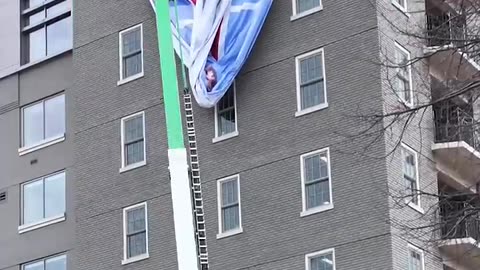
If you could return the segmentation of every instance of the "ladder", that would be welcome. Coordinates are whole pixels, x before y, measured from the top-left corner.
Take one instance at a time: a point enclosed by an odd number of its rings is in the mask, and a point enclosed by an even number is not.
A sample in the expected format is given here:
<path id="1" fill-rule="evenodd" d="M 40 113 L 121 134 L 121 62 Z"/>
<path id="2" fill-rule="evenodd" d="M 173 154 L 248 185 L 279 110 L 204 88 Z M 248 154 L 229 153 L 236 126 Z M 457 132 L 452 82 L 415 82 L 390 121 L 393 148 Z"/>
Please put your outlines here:
<path id="1" fill-rule="evenodd" d="M 190 172 L 190 178 L 191 192 L 193 200 L 193 212 L 195 224 L 195 233 L 197 244 L 197 253 L 201 270 L 208 270 L 208 258 L 205 221 L 202 195 L 200 173 L 196 139 L 192 101 L 192 96 L 188 93 L 183 94 L 188 141 Z"/>

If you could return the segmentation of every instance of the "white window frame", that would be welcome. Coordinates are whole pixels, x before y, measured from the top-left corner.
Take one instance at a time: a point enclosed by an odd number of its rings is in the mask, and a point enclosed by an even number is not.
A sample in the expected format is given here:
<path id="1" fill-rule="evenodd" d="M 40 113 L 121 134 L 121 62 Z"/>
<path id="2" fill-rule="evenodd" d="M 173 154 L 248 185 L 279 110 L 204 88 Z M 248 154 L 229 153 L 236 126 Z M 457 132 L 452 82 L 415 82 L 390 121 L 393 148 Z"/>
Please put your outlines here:
<path id="1" fill-rule="evenodd" d="M 242 217 L 241 194 L 240 177 L 241 176 L 238 174 L 230 176 L 217 180 L 217 202 L 218 224 L 218 230 L 217 239 L 232 236 L 243 232 Z M 223 225 L 222 216 L 222 183 L 225 182 L 230 181 L 235 178 L 238 185 L 237 194 L 238 198 L 239 216 L 239 227 L 230 231 L 222 232 Z"/>
<path id="2" fill-rule="evenodd" d="M 407 269 L 410 270 L 410 265 L 409 263 L 411 254 L 410 253 L 411 251 L 415 252 L 419 254 L 421 258 L 421 263 L 422 269 L 420 270 L 425 270 L 425 260 L 424 251 L 421 249 L 409 243 L 408 242 L 407 248 L 408 252 L 407 261 Z"/>
<path id="3" fill-rule="evenodd" d="M 401 152 L 402 160 L 402 165 L 401 163 L 402 169 L 402 178 L 404 187 L 406 186 L 406 182 L 407 180 L 405 178 L 403 169 L 405 160 L 404 151 L 408 151 L 410 153 L 414 155 L 415 161 L 416 179 L 415 179 L 418 191 L 419 189 L 420 191 L 419 171 L 418 154 L 414 149 L 410 147 L 406 144 L 402 142 L 401 145 L 402 154 Z M 413 202 L 410 198 L 406 197 L 405 199 L 405 203 L 412 208 L 417 211 L 423 214 L 424 212 L 423 208 L 421 206 L 421 198 L 420 194 L 416 194 L 417 198 L 418 204 L 413 203 Z"/>
<path id="4" fill-rule="evenodd" d="M 121 164 L 120 173 L 135 169 L 146 165 L 146 132 L 145 134 L 146 129 L 145 124 L 145 112 L 141 111 L 128 116 L 122 118 L 121 121 Z M 127 165 L 126 166 L 125 149 L 125 122 L 130 119 L 138 116 L 142 114 L 143 128 L 143 138 L 144 152 L 143 161 Z"/>
<path id="5" fill-rule="evenodd" d="M 335 250 L 334 248 L 331 248 L 327 249 L 311 253 L 305 255 L 305 269 L 307 270 L 311 270 L 310 264 L 310 260 L 313 258 L 319 257 L 325 255 L 332 254 L 332 256 L 333 270 L 337 269 L 336 268 L 335 257 Z"/>
<path id="6" fill-rule="evenodd" d="M 67 103 L 65 92 L 61 92 L 38 101 L 22 106 L 21 111 L 21 117 L 20 121 L 21 123 L 20 127 L 21 131 L 20 137 L 21 146 L 18 150 L 19 156 L 22 156 L 27 154 L 47 147 L 65 141 L 65 135 L 67 127 L 67 120 L 66 101 Z M 25 123 L 24 116 L 25 118 L 24 111 L 25 109 L 39 104 L 43 104 L 44 108 L 43 114 L 44 127 L 45 125 L 45 101 L 49 100 L 60 96 L 63 95 L 65 100 L 64 104 L 65 124 L 65 129 L 64 133 L 59 135 L 48 138 L 44 138 L 44 139 L 38 142 L 31 145 L 24 145 L 24 134 L 25 126 L 24 128 Z"/>
<path id="7" fill-rule="evenodd" d="M 297 1 L 299 0 L 292 0 L 292 8 L 293 14 L 290 19 L 292 21 L 296 20 L 298 19 L 323 10 L 323 0 L 320 0 L 320 5 L 311 9 L 298 13 L 297 8 Z"/>
<path id="8" fill-rule="evenodd" d="M 147 202 L 143 202 L 124 208 L 123 211 L 123 259 L 121 263 L 123 265 L 132 263 L 147 259 L 149 258 L 149 232 L 148 215 Z M 145 232 L 146 242 L 146 253 L 132 257 L 128 258 L 127 253 L 127 212 L 133 209 L 137 209 L 138 208 L 145 208 L 145 226 L 146 234 Z"/>
<path id="9" fill-rule="evenodd" d="M 20 221 L 20 225 L 18 228 L 18 233 L 20 234 L 24 233 L 58 223 L 66 220 L 66 213 L 61 214 L 54 216 L 42 219 L 32 223 L 24 224 L 24 198 L 25 200 L 24 191 L 24 186 L 38 181 L 45 181 L 45 179 L 55 175 L 64 174 L 65 190 L 65 212 L 67 208 L 67 179 L 66 170 L 56 172 L 22 183 L 20 186 L 21 190 L 20 191 L 20 201 L 21 199 L 20 205 L 21 207 L 20 212 L 21 216 Z M 42 199 L 45 200 L 45 198 Z"/>
<path id="10" fill-rule="evenodd" d="M 405 0 L 405 6 L 403 6 L 397 1 L 399 0 L 392 0 L 392 4 L 402 12 L 405 14 L 409 16 L 408 11 L 408 0 Z"/>
<path id="11" fill-rule="evenodd" d="M 334 208 L 333 199 L 333 192 L 331 172 L 331 164 L 330 151 L 329 147 L 325 148 L 306 153 L 301 155 L 300 158 L 301 185 L 302 195 L 302 211 L 300 215 L 302 217 L 329 210 Z M 325 152 L 328 160 L 328 170 L 329 184 L 329 188 L 330 204 L 326 205 L 319 206 L 308 209 L 307 210 L 305 182 L 304 159 L 307 157 L 319 154 L 321 154 Z"/>
<path id="12" fill-rule="evenodd" d="M 408 75 L 411 101 L 408 101 L 401 97 L 397 91 L 397 89 L 394 89 L 395 94 L 399 100 L 401 102 L 407 106 L 411 108 L 414 104 L 414 95 L 413 86 L 412 75 L 412 71 L 411 62 L 408 66 Z M 396 53 L 397 55 L 397 50 L 399 50 L 407 55 L 408 61 L 409 63 L 411 60 L 411 55 L 410 51 L 409 51 L 399 43 L 395 40 L 395 53 L 394 57 L 396 62 L 397 60 Z M 399 72 L 400 66 L 395 69 L 396 74 L 395 75 L 395 87 L 397 87 L 398 81 L 397 73 Z M 394 64 L 398 65 L 398 63 Z"/>
<path id="13" fill-rule="evenodd" d="M 301 55 L 295 57 L 296 75 L 296 87 L 297 109 L 295 116 L 297 117 L 317 111 L 328 107 L 327 91 L 326 76 L 325 51 L 323 47 L 318 49 L 314 50 Z M 325 99 L 324 103 L 319 104 L 302 110 L 301 105 L 301 74 L 300 61 L 316 54 L 321 54 L 322 58 L 322 64 L 324 97 Z"/>
<path id="14" fill-rule="evenodd" d="M 141 23 L 119 32 L 119 64 L 120 78 L 118 82 L 117 81 L 117 85 L 121 85 L 132 81 L 140 78 L 144 76 L 144 48 L 143 27 L 143 23 Z M 123 38 L 123 34 L 127 32 L 135 29 L 136 28 L 140 28 L 141 46 L 142 71 L 140 73 L 124 78 L 123 75 L 123 46 L 122 42 Z"/>
<path id="15" fill-rule="evenodd" d="M 45 270 L 46 263 L 48 260 L 57 259 L 63 259 L 67 260 L 67 254 L 57 254 L 59 255 L 55 255 L 47 257 L 46 257 L 36 260 L 24 263 L 21 266 L 21 270 L 25 270 L 25 267 L 29 265 L 36 264 L 42 262 Z M 68 269 L 68 263 L 67 261 L 67 265 L 66 269 Z"/>
<path id="16" fill-rule="evenodd" d="M 212 143 L 214 143 L 229 139 L 235 137 L 239 135 L 238 128 L 238 119 L 237 108 L 236 85 L 236 81 L 234 81 L 233 84 L 233 89 L 234 93 L 233 94 L 234 98 L 234 102 L 235 122 L 235 131 L 230 133 L 219 136 L 218 135 L 219 132 L 218 127 L 218 120 L 219 122 L 218 115 L 218 103 L 215 105 L 214 110 L 214 116 L 215 132 L 215 136 L 212 140 Z"/>

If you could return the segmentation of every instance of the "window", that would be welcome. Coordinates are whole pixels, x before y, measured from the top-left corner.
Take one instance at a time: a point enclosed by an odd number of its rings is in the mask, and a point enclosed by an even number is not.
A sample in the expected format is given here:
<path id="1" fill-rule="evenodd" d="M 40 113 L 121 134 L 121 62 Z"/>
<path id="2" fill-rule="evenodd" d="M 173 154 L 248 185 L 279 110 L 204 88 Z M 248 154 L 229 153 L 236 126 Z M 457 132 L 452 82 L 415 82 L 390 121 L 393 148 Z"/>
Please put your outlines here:
<path id="1" fill-rule="evenodd" d="M 418 160 L 417 153 L 412 149 L 406 145 L 402 143 L 403 175 L 406 186 L 406 196 L 407 196 L 406 200 L 409 205 L 413 205 L 419 207 L 420 207 L 420 198 L 418 192 L 419 187 L 418 168 Z"/>
<path id="2" fill-rule="evenodd" d="M 396 47 L 395 54 L 395 62 L 397 66 L 396 73 L 396 84 L 394 87 L 395 93 L 402 102 L 409 106 L 413 105 L 413 94 L 411 68 L 410 58 L 410 54 L 407 50 L 397 43 L 395 43 Z"/>
<path id="3" fill-rule="evenodd" d="M 214 142 L 232 137 L 238 135 L 237 127 L 236 106 L 236 91 L 235 82 L 232 85 L 215 107 L 215 129 L 216 137 L 214 140 Z"/>
<path id="4" fill-rule="evenodd" d="M 22 265 L 21 269 L 24 270 L 66 270 L 67 268 L 67 256 L 65 255 L 61 255 L 59 256 L 51 257 L 28 263 Z"/>
<path id="5" fill-rule="evenodd" d="M 297 57 L 296 59 L 297 93 L 297 116 L 324 108 L 328 106 L 326 96 L 325 68 L 324 67 L 324 49 L 319 49 Z"/>
<path id="6" fill-rule="evenodd" d="M 128 207 L 123 210 L 124 234 L 124 259 L 121 264 L 125 264 L 148 258 L 148 226 L 147 203 L 145 202 L 139 204 Z"/>
<path id="7" fill-rule="evenodd" d="M 327 148 L 302 155 L 300 159 L 301 161 L 302 196 L 303 200 L 303 209 L 302 216 L 322 211 L 333 208 L 331 183 L 329 149 Z"/>
<path id="8" fill-rule="evenodd" d="M 425 269 L 424 264 L 424 254 L 422 250 L 414 246 L 409 244 L 408 247 L 408 253 L 409 251 L 408 260 L 408 270 L 423 270 Z"/>
<path id="9" fill-rule="evenodd" d="M 394 5 L 402 11 L 405 12 L 407 12 L 407 0 L 392 0 L 393 5 Z"/>
<path id="10" fill-rule="evenodd" d="M 217 238 L 228 236 L 242 232 L 241 217 L 240 190 L 239 175 L 233 176 L 218 180 L 217 185 L 217 198 L 218 202 L 219 235 L 217 235 Z"/>
<path id="11" fill-rule="evenodd" d="M 322 1 L 320 0 L 292 0 L 293 2 L 293 11 L 294 17 L 293 15 L 292 19 L 296 19 L 313 13 L 318 11 L 322 9 Z"/>
<path id="12" fill-rule="evenodd" d="M 143 76 L 143 28 L 142 24 L 138 25 L 120 32 L 119 39 L 120 65 L 120 80 L 118 84 L 125 83 Z"/>
<path id="13" fill-rule="evenodd" d="M 334 249 L 327 249 L 329 250 L 325 250 L 309 254 L 306 255 L 305 260 L 306 266 L 306 270 L 335 270 L 335 260 Z"/>
<path id="14" fill-rule="evenodd" d="M 121 126 L 122 154 L 122 167 L 121 171 L 132 169 L 146 164 L 145 123 L 144 112 L 140 112 L 133 115 L 126 117 L 121 120 Z"/>
<path id="15" fill-rule="evenodd" d="M 60 172 L 37 179 L 26 183 L 21 186 L 22 194 L 22 226 L 18 229 L 22 232 L 54 223 L 65 220 L 65 199 L 66 195 L 65 182 L 65 172 Z"/>
<path id="16" fill-rule="evenodd" d="M 23 44 L 24 64 L 34 62 L 53 55 L 72 49 L 72 28 L 71 5 L 71 0 L 57 1 L 35 0 L 24 0 L 23 4 L 24 8 L 22 13 L 23 27 L 22 31 L 23 35 Z"/>
<path id="17" fill-rule="evenodd" d="M 30 148 L 38 146 L 48 142 L 64 138 L 65 132 L 65 95 L 61 94 L 24 107 L 22 110 L 22 148 Z"/>

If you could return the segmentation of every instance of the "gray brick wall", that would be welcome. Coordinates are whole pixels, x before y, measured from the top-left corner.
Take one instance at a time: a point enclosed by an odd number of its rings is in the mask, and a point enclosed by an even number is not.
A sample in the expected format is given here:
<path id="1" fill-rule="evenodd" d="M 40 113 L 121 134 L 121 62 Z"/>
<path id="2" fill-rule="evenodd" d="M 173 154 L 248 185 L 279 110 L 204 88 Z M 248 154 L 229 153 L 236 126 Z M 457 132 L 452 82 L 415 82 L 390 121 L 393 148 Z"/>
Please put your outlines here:
<path id="1" fill-rule="evenodd" d="M 77 178 L 77 244 L 75 263 L 79 269 L 168 269 L 176 269 L 176 255 L 169 181 L 165 124 L 160 83 L 155 22 L 148 1 L 137 1 L 75 1 L 75 28 L 76 32 L 74 57 L 75 65 L 74 98 L 78 113 L 75 123 L 77 138 L 75 148 L 75 174 Z M 123 252 L 123 230 L 122 209 L 145 200 L 148 204 L 150 258 L 140 262 L 122 266 Z M 119 74 L 118 33 L 122 30 L 143 22 L 144 35 L 145 77 L 118 87 Z M 121 118 L 140 111 L 145 111 L 147 165 L 124 173 L 118 173 L 121 166 L 121 147 L 120 128 Z"/>
<path id="2" fill-rule="evenodd" d="M 367 59 L 375 59 L 375 30 L 360 36 L 350 38 L 325 47 L 327 89 L 330 106 L 324 110 L 297 118 L 293 117 L 296 109 L 294 56 L 282 61 L 243 75 L 237 81 L 237 95 L 239 136 L 213 145 L 213 110 L 196 109 L 200 154 L 206 210 L 209 249 L 212 269 L 241 269 L 302 253 L 308 250 L 319 250 L 353 241 L 357 241 L 389 232 L 386 222 L 388 218 L 387 198 L 382 191 L 386 177 L 385 164 L 382 160 L 363 159 L 361 155 L 352 153 L 361 152 L 366 140 L 348 144 L 342 136 L 336 136 L 335 132 L 345 135 L 357 131 L 358 127 L 351 117 L 344 115 L 358 105 L 370 108 L 381 106 L 381 102 L 373 97 L 380 94 L 378 82 L 372 80 L 378 70 L 376 66 L 367 64 Z M 300 218 L 301 206 L 300 154 L 330 146 L 331 151 L 334 210 Z M 218 229 L 217 218 L 216 179 L 240 173 L 244 233 L 224 239 L 215 240 Z M 383 147 L 379 144 L 370 150 L 369 154 L 382 153 Z M 388 250 L 389 241 L 376 243 Z M 288 269 L 303 269 L 303 264 Z M 350 44 L 359 44 L 354 49 Z M 314 49 L 323 46 L 319 43 Z M 388 266 L 388 257 L 384 263 Z"/>
<path id="3" fill-rule="evenodd" d="M 425 213 L 420 213 L 406 205 L 403 199 L 397 198 L 404 195 L 405 183 L 403 177 L 401 152 L 396 143 L 402 142 L 406 144 L 418 153 L 419 171 L 419 188 L 428 193 L 437 194 L 437 175 L 431 149 L 434 137 L 433 113 L 430 108 L 424 112 L 423 110 L 413 117 L 403 133 L 406 117 L 388 129 L 385 136 L 386 146 L 386 153 L 392 153 L 385 159 L 388 173 L 390 216 L 392 224 L 392 241 L 393 269 L 406 269 L 408 260 L 407 245 L 410 243 L 424 250 L 425 256 L 426 269 L 443 269 L 439 252 L 436 243 L 431 241 L 439 238 L 431 228 L 419 229 L 435 222 L 436 198 L 423 195 L 420 200 Z M 421 34 L 425 20 L 423 12 L 425 8 L 425 1 L 408 1 L 408 16 L 393 6 L 390 0 L 378 0 L 379 36 L 381 47 L 381 59 L 385 61 L 393 60 L 395 48 L 394 41 L 398 42 L 410 52 L 412 59 L 423 56 L 423 40 L 404 35 L 401 31 L 412 34 Z M 431 96 L 428 63 L 424 61 L 419 61 L 411 66 L 412 74 L 414 101 L 416 105 L 427 103 Z M 395 69 L 382 66 L 382 91 L 384 99 L 384 113 L 391 112 L 398 108 L 399 102 L 393 91 Z"/>

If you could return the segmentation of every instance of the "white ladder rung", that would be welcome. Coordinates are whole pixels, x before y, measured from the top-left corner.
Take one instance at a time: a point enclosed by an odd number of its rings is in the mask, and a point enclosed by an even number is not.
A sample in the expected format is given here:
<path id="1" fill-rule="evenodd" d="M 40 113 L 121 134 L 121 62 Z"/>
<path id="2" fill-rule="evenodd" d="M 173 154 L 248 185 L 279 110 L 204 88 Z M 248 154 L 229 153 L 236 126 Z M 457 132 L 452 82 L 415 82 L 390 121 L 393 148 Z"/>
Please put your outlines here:
<path id="1" fill-rule="evenodd" d="M 201 270 L 208 270 L 208 260 L 207 243 L 205 225 L 205 219 L 203 207 L 203 203 L 200 173 L 199 162 L 197 147 L 196 135 L 193 111 L 192 96 L 189 94 L 184 94 L 184 100 L 185 116 L 187 132 L 187 138 L 189 149 L 190 170 L 191 174 L 192 196 L 194 200 L 194 209 L 193 214 L 195 215 L 197 242 L 197 248 L 199 256 L 199 262 L 202 267 Z"/>

